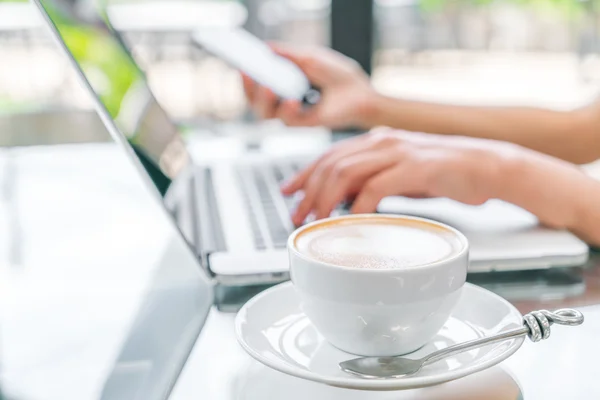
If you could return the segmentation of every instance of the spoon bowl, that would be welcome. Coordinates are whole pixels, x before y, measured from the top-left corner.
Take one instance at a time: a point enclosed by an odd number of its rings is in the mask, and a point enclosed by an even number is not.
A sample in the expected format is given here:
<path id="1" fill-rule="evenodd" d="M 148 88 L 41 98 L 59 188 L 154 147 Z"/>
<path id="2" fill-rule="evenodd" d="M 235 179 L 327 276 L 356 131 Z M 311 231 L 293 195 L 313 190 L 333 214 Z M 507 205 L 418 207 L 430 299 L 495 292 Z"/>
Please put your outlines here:
<path id="1" fill-rule="evenodd" d="M 402 357 L 365 357 L 340 363 L 340 368 L 345 372 L 367 379 L 386 379 L 399 378 L 407 375 L 411 375 L 417 373 L 422 368 L 424 364 L 422 359 L 415 360 Z M 360 371 L 358 374 L 356 371 Z"/>

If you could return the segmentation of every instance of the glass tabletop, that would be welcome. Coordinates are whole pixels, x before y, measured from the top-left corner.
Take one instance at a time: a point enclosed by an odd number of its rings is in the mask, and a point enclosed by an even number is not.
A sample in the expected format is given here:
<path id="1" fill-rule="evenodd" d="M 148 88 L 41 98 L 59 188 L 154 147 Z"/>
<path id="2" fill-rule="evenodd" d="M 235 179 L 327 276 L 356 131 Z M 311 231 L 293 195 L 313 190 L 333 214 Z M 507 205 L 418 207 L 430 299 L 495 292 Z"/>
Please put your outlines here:
<path id="1" fill-rule="evenodd" d="M 112 377 L 137 377 L 148 366 L 118 361 L 123 357 L 121 349 L 127 334 L 136 324 L 133 316 L 140 305 L 140 294 L 156 274 L 185 292 L 187 278 L 203 280 L 189 271 L 183 275 L 159 275 L 160 268 L 192 262 L 186 255 L 189 249 L 177 242 L 176 235 L 157 211 L 157 205 L 139 180 L 133 167 L 114 144 L 102 144 L 0 149 L 0 388 L 4 397 L 18 399 L 63 399 L 102 398 Z M 539 308 L 583 307 L 587 323 L 576 329 L 556 329 L 548 343 L 528 343 L 506 362 L 476 379 L 461 380 L 449 388 L 464 396 L 470 390 L 477 395 L 490 388 L 506 388 L 507 398 L 544 399 L 599 398 L 600 390 L 594 377 L 595 361 L 599 354 L 595 341 L 600 332 L 600 307 L 584 307 L 600 304 L 600 257 L 593 253 L 587 266 L 575 268 L 471 275 L 468 280 L 498 293 L 513 302 L 523 313 Z M 198 326 L 190 328 L 188 337 L 180 339 L 194 347 L 172 394 L 172 399 L 197 398 L 250 399 L 283 396 L 360 399 L 364 398 L 401 399 L 452 398 L 431 392 L 398 395 L 351 392 L 309 383 L 272 371 L 252 360 L 236 343 L 233 325 L 236 307 L 264 287 L 227 289 L 217 288 L 216 298 L 219 306 L 212 309 L 198 340 L 189 338 L 198 332 Z M 561 382 L 561 387 L 555 387 L 547 382 Z M 160 348 L 160 338 L 153 344 Z"/>

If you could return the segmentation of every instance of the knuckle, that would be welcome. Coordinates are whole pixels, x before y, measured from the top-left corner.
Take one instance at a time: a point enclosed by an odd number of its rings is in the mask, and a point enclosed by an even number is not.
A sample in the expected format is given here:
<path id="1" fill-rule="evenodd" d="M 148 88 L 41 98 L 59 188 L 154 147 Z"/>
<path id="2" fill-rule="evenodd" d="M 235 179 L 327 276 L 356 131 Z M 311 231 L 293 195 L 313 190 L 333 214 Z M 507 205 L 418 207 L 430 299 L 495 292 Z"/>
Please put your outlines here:
<path id="1" fill-rule="evenodd" d="M 346 64 L 349 73 L 353 74 L 354 75 L 358 75 L 364 73 L 364 71 L 359 63 L 355 60 L 347 57 L 344 61 Z"/>
<path id="2" fill-rule="evenodd" d="M 329 175 L 333 173 L 335 169 L 335 164 L 329 161 L 325 161 L 321 166 L 320 171 L 322 174 Z"/>
<path id="3" fill-rule="evenodd" d="M 321 173 L 323 167 L 327 161 L 328 160 L 328 156 L 329 155 L 325 154 L 312 163 L 310 167 L 306 170 L 310 170 L 309 177 L 309 181 L 312 180 Z"/>
<path id="4" fill-rule="evenodd" d="M 394 146 L 398 144 L 398 139 L 389 132 L 385 133 L 387 134 L 382 135 L 382 136 L 379 141 L 379 144 L 383 147 L 390 147 Z"/>
<path id="5" fill-rule="evenodd" d="M 351 58 L 350 59 L 350 66 L 353 70 L 354 72 L 361 73 L 363 72 L 363 69 L 359 63 L 355 60 Z"/>
<path id="6" fill-rule="evenodd" d="M 382 128 L 374 130 L 370 133 L 372 141 L 378 146 L 383 147 L 387 147 L 392 146 L 398 143 L 399 139 L 395 136 L 390 128 Z"/>
<path id="7" fill-rule="evenodd" d="M 376 138 L 380 136 L 389 130 L 390 130 L 390 128 L 384 127 L 378 127 L 380 128 L 375 128 L 371 130 L 367 133 L 368 136 L 372 138 Z"/>
<path id="8" fill-rule="evenodd" d="M 341 162 L 341 163 L 336 164 L 333 170 L 333 173 L 336 178 L 340 180 L 344 180 L 352 178 L 353 172 L 353 171 L 350 164 Z"/>
<path id="9" fill-rule="evenodd" d="M 313 195 L 318 183 L 318 179 L 317 178 L 318 174 L 317 173 L 313 173 L 309 178 L 308 176 L 307 182 L 305 186 L 304 195 L 303 201 L 308 201 L 312 199 Z"/>
<path id="10" fill-rule="evenodd" d="M 336 154 L 339 149 L 339 146 L 333 146 L 328 150 L 319 158 L 318 162 L 323 162 L 327 160 L 333 156 L 335 154 Z"/>
<path id="11" fill-rule="evenodd" d="M 415 154 L 410 147 L 410 146 L 405 145 L 407 144 L 401 142 L 397 142 L 392 145 L 393 151 L 396 156 L 397 157 L 405 162 L 410 161 L 415 159 Z"/>

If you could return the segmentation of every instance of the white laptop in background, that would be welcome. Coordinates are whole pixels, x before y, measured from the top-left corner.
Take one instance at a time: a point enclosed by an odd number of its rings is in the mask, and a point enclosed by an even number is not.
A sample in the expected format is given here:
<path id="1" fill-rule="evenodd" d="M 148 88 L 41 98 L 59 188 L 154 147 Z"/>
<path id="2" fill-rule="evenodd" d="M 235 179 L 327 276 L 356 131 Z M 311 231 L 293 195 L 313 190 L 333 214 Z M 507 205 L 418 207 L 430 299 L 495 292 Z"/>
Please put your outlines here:
<path id="1" fill-rule="evenodd" d="M 289 214 L 296 204 L 296 199 L 282 197 L 278 185 L 301 169 L 311 157 L 276 159 L 258 154 L 212 163 L 202 158 L 202 148 L 191 157 L 178 128 L 155 99 L 142 72 L 119 37 L 105 21 L 103 12 L 86 9 L 84 14 L 71 3 L 58 0 L 35 0 L 54 36 L 93 99 L 97 110 L 110 133 L 130 157 L 150 189 L 167 209 L 207 270 L 216 281 L 226 285 L 240 285 L 278 282 L 289 278 L 286 240 L 293 228 Z M 541 228 L 530 214 L 500 202 L 493 202 L 481 207 L 473 208 L 442 199 L 426 200 L 412 200 L 398 198 L 384 200 L 379 211 L 414 214 L 439 220 L 464 231 L 470 240 L 472 271 L 510 270 L 576 266 L 584 264 L 588 255 L 588 247 L 570 233 Z M 109 56 L 114 71 L 123 71 L 118 74 L 101 76 L 104 59 L 97 54 Z M 78 32 L 85 32 L 87 49 L 82 52 L 79 46 Z M 130 80 L 124 92 L 106 90 L 111 87 L 121 89 L 123 76 Z M 339 215 L 347 212 L 347 208 L 341 207 L 334 211 Z M 64 14 L 53 11 L 57 5 L 61 5 Z"/>
<path id="2" fill-rule="evenodd" d="M 519 207 L 499 200 L 491 200 L 480 206 L 470 206 L 446 198 L 426 199 L 413 199 L 398 197 L 391 197 L 383 200 L 379 206 L 378 212 L 398 213 L 421 216 L 442 222 L 454 227 L 466 235 L 470 245 L 470 272 L 483 272 L 493 270 L 501 271 L 545 268 L 583 265 L 587 262 L 589 249 L 586 244 L 568 231 L 550 229 L 540 226 L 535 216 Z"/>

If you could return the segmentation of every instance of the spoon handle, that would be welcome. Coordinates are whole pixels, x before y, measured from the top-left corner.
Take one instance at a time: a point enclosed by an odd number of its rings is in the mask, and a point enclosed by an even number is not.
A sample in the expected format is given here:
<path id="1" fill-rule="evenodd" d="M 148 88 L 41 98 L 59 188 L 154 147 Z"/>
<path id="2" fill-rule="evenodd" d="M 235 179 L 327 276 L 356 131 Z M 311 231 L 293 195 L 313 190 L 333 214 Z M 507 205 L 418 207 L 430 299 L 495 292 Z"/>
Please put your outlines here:
<path id="1" fill-rule="evenodd" d="M 550 336 L 550 326 L 554 323 L 571 326 L 583 324 L 584 318 L 580 311 L 569 309 L 561 309 L 554 312 L 544 310 L 536 311 L 526 314 L 524 317 L 523 327 L 514 329 L 488 337 L 469 341 L 442 349 L 432 353 L 422 359 L 423 365 L 431 364 L 447 357 L 464 352 L 490 344 L 519 337 L 526 335 L 534 342 L 546 339 Z"/>
<path id="2" fill-rule="evenodd" d="M 492 336 L 469 341 L 445 348 L 432 353 L 422 359 L 423 365 L 434 363 L 442 359 L 490 344 L 527 335 L 529 331 L 528 327 L 523 326 L 523 327 L 514 329 Z"/>

